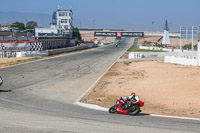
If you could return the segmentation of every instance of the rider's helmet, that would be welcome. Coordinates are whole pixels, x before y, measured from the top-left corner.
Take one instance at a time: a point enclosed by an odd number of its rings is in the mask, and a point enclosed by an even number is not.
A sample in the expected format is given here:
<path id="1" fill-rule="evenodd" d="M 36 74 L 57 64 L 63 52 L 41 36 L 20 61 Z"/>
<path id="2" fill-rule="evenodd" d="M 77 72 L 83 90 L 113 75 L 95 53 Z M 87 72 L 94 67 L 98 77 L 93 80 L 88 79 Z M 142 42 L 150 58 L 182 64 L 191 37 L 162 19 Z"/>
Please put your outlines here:
<path id="1" fill-rule="evenodd" d="M 131 93 L 128 97 L 128 99 L 131 99 L 135 97 L 135 93 Z"/>
<path id="2" fill-rule="evenodd" d="M 135 93 L 133 92 L 129 95 L 131 96 L 135 96 Z"/>

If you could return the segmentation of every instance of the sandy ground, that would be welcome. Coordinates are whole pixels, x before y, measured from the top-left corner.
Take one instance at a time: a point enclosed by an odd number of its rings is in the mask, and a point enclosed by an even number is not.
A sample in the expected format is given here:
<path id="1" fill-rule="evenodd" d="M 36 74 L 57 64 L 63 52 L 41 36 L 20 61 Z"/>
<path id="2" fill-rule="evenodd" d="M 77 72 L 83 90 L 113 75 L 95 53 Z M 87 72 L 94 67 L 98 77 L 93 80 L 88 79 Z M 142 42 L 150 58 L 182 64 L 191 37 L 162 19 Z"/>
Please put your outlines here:
<path id="1" fill-rule="evenodd" d="M 13 65 L 22 63 L 32 60 L 30 59 L 35 59 L 37 58 L 29 57 L 21 57 L 19 58 L 0 58 L 0 68 L 1 68 Z"/>
<path id="2" fill-rule="evenodd" d="M 20 57 L 22 58 L 0 58 L 0 68 L 9 66 L 21 63 L 29 60 L 30 59 L 32 58 L 28 57 L 22 57 L 24 58 Z"/>
<path id="3" fill-rule="evenodd" d="M 137 62 L 119 62 L 114 65 L 109 71 L 96 85 L 81 101 L 86 103 L 95 104 L 105 107 L 110 107 L 115 104 L 116 99 L 122 96 L 128 96 L 131 92 L 135 92 L 145 104 L 144 107 L 141 108 L 143 113 L 179 116 L 200 118 L 200 67 L 184 66 L 172 64 L 167 64 L 161 61 L 141 61 Z"/>

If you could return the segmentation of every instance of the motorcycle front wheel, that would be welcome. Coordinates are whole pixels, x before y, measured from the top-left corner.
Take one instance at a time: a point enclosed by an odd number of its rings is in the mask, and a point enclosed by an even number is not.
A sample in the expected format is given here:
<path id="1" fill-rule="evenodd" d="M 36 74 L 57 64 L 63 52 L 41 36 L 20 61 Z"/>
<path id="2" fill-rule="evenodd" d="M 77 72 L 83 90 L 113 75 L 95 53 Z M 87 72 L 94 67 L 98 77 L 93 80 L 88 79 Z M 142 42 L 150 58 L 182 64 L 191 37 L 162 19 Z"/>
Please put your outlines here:
<path id="1" fill-rule="evenodd" d="M 140 111 L 140 107 L 137 105 L 133 105 L 129 108 L 128 113 L 130 115 L 135 115 L 139 113 Z"/>
<path id="2" fill-rule="evenodd" d="M 109 113 L 115 113 L 118 105 L 115 105 L 110 108 L 109 109 Z"/>

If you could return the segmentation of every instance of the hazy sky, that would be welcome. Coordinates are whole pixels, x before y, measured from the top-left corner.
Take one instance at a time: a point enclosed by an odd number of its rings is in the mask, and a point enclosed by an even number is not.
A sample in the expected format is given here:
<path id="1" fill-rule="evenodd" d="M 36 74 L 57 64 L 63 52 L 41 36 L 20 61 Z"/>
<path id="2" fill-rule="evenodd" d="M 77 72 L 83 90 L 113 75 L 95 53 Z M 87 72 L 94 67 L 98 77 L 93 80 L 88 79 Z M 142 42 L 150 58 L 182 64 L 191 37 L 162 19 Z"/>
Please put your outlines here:
<path id="1" fill-rule="evenodd" d="M 74 24 L 76 27 L 87 28 L 114 28 L 132 30 L 153 30 L 152 21 L 154 21 L 154 30 L 161 30 L 164 28 L 165 20 L 168 19 L 169 26 L 171 31 L 179 31 L 179 26 L 200 26 L 200 0 L 0 0 L 1 4 L 0 12 L 8 12 L 12 11 L 23 12 L 30 12 L 39 13 L 52 14 L 53 10 L 56 10 L 59 5 L 61 5 L 63 9 L 72 9 L 74 13 Z"/>

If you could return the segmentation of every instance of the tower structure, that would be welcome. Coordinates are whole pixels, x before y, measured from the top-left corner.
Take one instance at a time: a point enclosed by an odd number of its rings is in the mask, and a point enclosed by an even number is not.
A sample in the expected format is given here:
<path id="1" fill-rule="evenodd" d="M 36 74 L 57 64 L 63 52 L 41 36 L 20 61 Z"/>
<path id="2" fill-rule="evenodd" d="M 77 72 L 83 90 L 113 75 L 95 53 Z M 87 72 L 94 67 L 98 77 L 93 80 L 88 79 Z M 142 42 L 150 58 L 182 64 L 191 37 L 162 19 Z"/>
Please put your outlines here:
<path id="1" fill-rule="evenodd" d="M 169 46 L 170 42 L 169 32 L 169 28 L 167 20 L 166 19 L 165 25 L 163 38 L 162 43 L 163 44 L 167 45 L 168 44 Z"/>
<path id="2" fill-rule="evenodd" d="M 55 11 L 53 13 L 51 27 L 52 28 L 56 28 L 58 30 L 59 34 L 69 34 L 71 39 L 72 35 L 73 21 L 73 14 L 72 10 L 67 10 L 59 9 L 62 7 L 60 7 Z"/>

